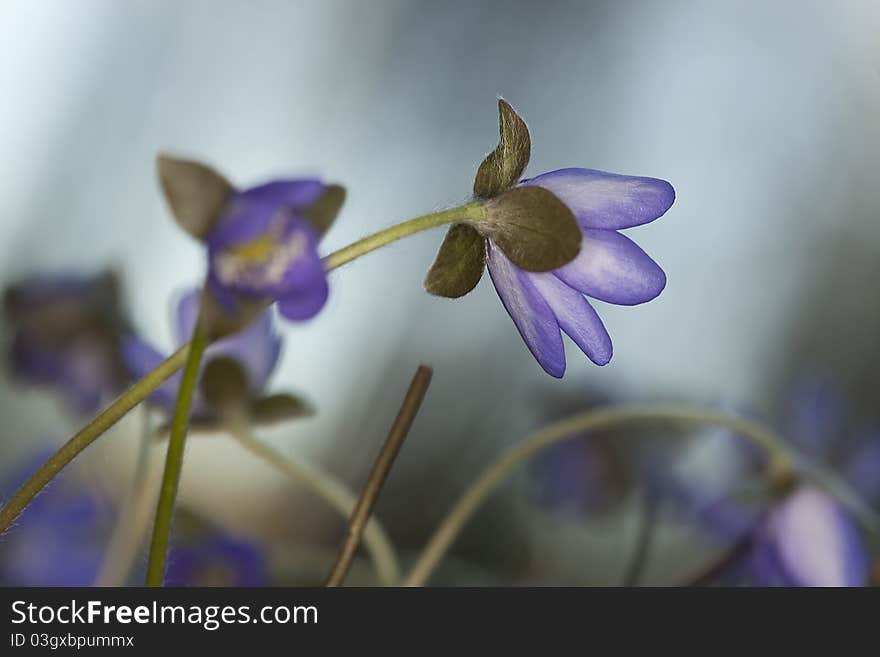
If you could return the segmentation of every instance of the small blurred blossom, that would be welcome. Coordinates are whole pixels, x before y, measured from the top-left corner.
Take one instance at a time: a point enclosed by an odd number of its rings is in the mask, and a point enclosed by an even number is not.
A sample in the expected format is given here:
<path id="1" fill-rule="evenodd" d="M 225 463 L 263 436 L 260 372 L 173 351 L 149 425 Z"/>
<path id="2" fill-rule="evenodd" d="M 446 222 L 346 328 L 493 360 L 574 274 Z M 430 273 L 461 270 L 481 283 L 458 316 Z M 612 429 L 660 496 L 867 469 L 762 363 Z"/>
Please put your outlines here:
<path id="1" fill-rule="evenodd" d="M 266 556 L 262 548 L 253 542 L 222 534 L 203 536 L 195 540 L 173 545 L 169 554 L 165 585 L 170 586 L 224 586 L 247 587 L 266 586 L 269 580 Z"/>
<path id="2" fill-rule="evenodd" d="M 33 587 L 54 586 L 90 586 L 98 573 L 112 521 L 111 511 L 95 494 L 73 484 L 62 476 L 34 499 L 0 541 L 0 585 Z M 16 468 L 5 476 L 1 488 L 4 497 L 10 495 L 49 457 L 47 452 Z"/>
<path id="3" fill-rule="evenodd" d="M 529 468 L 530 498 L 538 507 L 566 516 L 577 516 L 604 511 L 621 500 L 625 465 L 619 461 L 617 452 L 608 444 L 592 437 L 570 439 L 544 450 L 534 458 Z"/>
<path id="4" fill-rule="evenodd" d="M 34 276 L 6 288 L 4 300 L 6 318 L 13 331 L 9 355 L 9 362 L 13 375 L 23 382 L 55 389 L 73 411 L 86 414 L 96 412 L 106 400 L 121 392 L 126 378 L 119 354 L 119 341 L 128 324 L 120 306 L 118 281 L 114 274 L 107 272 L 96 275 L 65 274 Z"/>
<path id="5" fill-rule="evenodd" d="M 657 441 L 640 430 L 621 431 L 595 431 L 584 437 L 573 437 L 541 450 L 529 463 L 526 493 L 529 503 L 542 510 L 568 520 L 610 512 L 622 504 L 641 479 L 640 474 L 651 472 L 658 459 L 655 448 Z M 543 422 L 547 423 L 611 403 L 600 394 L 589 393 L 587 402 L 582 401 L 585 395 L 580 394 L 568 400 L 560 399 L 558 395 L 539 403 Z"/>
<path id="6" fill-rule="evenodd" d="M 867 584 L 869 564 L 867 551 L 858 529 L 849 513 L 825 493 L 809 485 L 802 485 L 769 510 L 756 527 L 751 538 L 751 573 L 755 586 L 831 586 L 838 587 L 863 586 Z"/>
<path id="7" fill-rule="evenodd" d="M 281 348 L 281 338 L 274 329 L 271 310 L 267 308 L 245 328 L 214 343 L 208 347 L 203 359 L 199 385 L 195 390 L 192 408 L 193 424 L 210 425 L 220 420 L 216 401 L 209 398 L 204 385 L 206 373 L 211 371 L 213 363 L 223 361 L 236 369 L 243 381 L 244 388 L 242 392 L 254 418 L 268 420 L 271 411 L 298 413 L 302 415 L 308 411 L 305 405 L 289 395 L 264 396 L 268 381 L 277 364 Z M 142 338 L 131 335 L 124 337 L 122 352 L 125 363 L 133 377 L 141 377 L 156 367 L 165 357 Z M 178 343 L 183 344 L 189 339 L 199 312 L 199 291 L 192 291 L 181 297 L 177 307 L 175 327 Z M 182 375 L 177 373 L 157 389 L 149 398 L 153 403 L 169 412 L 173 409 Z"/>

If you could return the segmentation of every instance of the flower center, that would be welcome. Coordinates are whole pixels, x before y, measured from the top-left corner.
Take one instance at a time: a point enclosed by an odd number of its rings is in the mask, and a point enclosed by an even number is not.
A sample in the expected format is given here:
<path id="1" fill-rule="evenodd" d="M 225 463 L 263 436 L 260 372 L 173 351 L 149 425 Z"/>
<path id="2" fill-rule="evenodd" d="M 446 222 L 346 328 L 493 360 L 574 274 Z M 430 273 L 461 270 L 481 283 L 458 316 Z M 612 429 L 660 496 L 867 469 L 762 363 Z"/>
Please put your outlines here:
<path id="1" fill-rule="evenodd" d="M 295 262 L 305 253 L 307 246 L 306 236 L 301 231 L 295 231 L 280 242 L 278 236 L 270 232 L 250 241 L 234 247 L 215 256 L 214 263 L 218 277 L 222 283 L 229 285 L 240 285 L 257 288 L 281 283 L 286 273 Z"/>

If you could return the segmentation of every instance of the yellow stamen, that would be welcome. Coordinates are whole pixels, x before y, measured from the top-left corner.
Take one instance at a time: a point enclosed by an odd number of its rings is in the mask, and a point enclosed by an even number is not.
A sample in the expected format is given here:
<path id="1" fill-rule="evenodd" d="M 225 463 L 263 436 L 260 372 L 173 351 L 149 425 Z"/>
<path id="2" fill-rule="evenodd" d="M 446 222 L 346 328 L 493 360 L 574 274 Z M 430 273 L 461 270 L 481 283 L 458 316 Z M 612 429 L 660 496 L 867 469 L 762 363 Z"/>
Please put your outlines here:
<path id="1" fill-rule="evenodd" d="M 270 233 L 266 233 L 250 241 L 235 246 L 228 249 L 229 254 L 250 262 L 261 262 L 268 258 L 277 246 L 276 236 Z"/>

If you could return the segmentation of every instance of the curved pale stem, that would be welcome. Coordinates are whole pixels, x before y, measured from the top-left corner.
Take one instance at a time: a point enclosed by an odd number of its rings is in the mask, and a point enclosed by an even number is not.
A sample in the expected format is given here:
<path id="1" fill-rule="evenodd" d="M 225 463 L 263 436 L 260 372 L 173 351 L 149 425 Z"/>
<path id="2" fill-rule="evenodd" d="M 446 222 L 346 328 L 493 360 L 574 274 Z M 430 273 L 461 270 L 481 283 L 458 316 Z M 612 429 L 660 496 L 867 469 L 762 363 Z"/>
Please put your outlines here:
<path id="1" fill-rule="evenodd" d="M 656 422 L 670 422 L 678 424 L 724 426 L 759 445 L 769 456 L 768 468 L 775 473 L 789 473 L 793 464 L 791 452 L 773 432 L 748 420 L 703 410 L 673 407 L 654 407 L 632 408 L 621 407 L 595 410 L 578 414 L 544 428 L 520 444 L 513 447 L 487 468 L 483 472 L 459 498 L 430 539 L 404 583 L 405 586 L 422 586 L 427 582 L 435 568 L 471 517 L 490 493 L 497 488 L 514 469 L 545 448 L 589 431 Z"/>
<path id="2" fill-rule="evenodd" d="M 229 429 L 231 435 L 245 448 L 317 495 L 342 516 L 345 521 L 349 518 L 357 502 L 357 496 L 342 483 L 330 475 L 315 468 L 304 466 L 288 458 L 252 434 L 247 427 L 240 423 L 235 423 Z M 397 557 L 393 546 L 380 522 L 373 516 L 368 522 L 364 535 L 364 543 L 373 560 L 379 581 L 386 586 L 396 586 L 400 580 L 400 569 Z"/>

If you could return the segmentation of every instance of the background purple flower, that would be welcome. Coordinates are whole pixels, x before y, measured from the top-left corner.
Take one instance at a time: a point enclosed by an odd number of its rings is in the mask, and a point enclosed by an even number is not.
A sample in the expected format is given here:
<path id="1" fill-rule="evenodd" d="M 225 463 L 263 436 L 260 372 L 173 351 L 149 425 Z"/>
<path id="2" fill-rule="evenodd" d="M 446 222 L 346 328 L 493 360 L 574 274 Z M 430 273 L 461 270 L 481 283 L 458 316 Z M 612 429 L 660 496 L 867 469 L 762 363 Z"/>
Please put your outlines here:
<path id="1" fill-rule="evenodd" d="M 796 489 L 766 514 L 755 532 L 751 557 L 753 562 L 751 572 L 754 584 L 760 586 L 824 586 L 845 587 L 866 585 L 869 565 L 866 547 L 852 518 L 839 504 L 822 491 L 807 484 Z"/>
<path id="2" fill-rule="evenodd" d="M 227 586 L 246 587 L 265 586 L 268 582 L 268 574 L 267 561 L 263 550 L 255 543 L 228 535 L 218 534 L 172 545 L 169 555 L 165 582 L 166 586 Z"/>
<path id="3" fill-rule="evenodd" d="M 92 584 L 99 570 L 112 520 L 110 510 L 95 494 L 72 483 L 62 474 L 29 505 L 0 541 L 0 585 L 37 587 L 48 586 L 87 586 Z M 43 464 L 51 452 L 45 451 L 6 474 L 0 489 L 4 497 L 10 495 Z"/>
<path id="4" fill-rule="evenodd" d="M 652 473 L 662 470 L 671 449 L 670 436 L 662 429 L 647 429 L 629 427 L 625 429 L 592 431 L 582 437 L 573 437 L 543 449 L 528 463 L 527 497 L 532 504 L 565 520 L 577 520 L 618 510 L 630 495 L 647 481 L 649 486 Z M 600 393 L 585 393 L 581 391 L 567 398 L 558 393 L 539 403 L 541 426 L 569 417 L 573 414 L 612 405 L 616 401 Z"/>
<path id="5" fill-rule="evenodd" d="M 581 251 L 574 260 L 552 272 L 532 273 L 519 269 L 489 240 L 487 248 L 487 265 L 499 296 L 530 351 L 545 371 L 555 377 L 561 377 L 565 370 L 565 355 L 560 329 L 568 335 L 595 364 L 606 365 L 612 357 L 612 342 L 603 323 L 586 297 L 618 305 L 635 305 L 649 301 L 661 293 L 666 283 L 665 273 L 642 249 L 618 231 L 651 222 L 664 214 L 674 202 L 675 192 L 669 183 L 660 179 L 625 176 L 587 169 L 570 168 L 551 172 L 523 181 L 519 185 L 536 185 L 552 191 L 573 213 L 582 233 Z"/>
<path id="6" fill-rule="evenodd" d="M 218 341 L 208 347 L 202 361 L 202 372 L 214 359 L 227 358 L 236 362 L 245 374 L 248 396 L 254 400 L 261 395 L 278 361 L 281 347 L 281 339 L 274 329 L 271 310 L 266 308 L 255 320 L 242 330 Z M 122 354 L 132 376 L 139 379 L 154 368 L 166 357 L 143 339 L 132 335 L 124 338 Z M 200 291 L 191 291 L 181 297 L 176 310 L 175 330 L 178 343 L 183 344 L 189 339 L 198 316 Z M 150 398 L 153 403 L 169 411 L 173 408 L 180 384 L 181 374 L 177 373 L 157 389 Z M 191 416 L 195 420 L 211 420 L 215 414 L 200 387 L 196 387 Z"/>
<path id="7" fill-rule="evenodd" d="M 839 390 L 831 381 L 814 376 L 800 380 L 788 395 L 784 436 L 797 448 L 810 457 L 826 465 L 843 477 L 873 508 L 880 509 L 880 427 L 869 424 L 860 424 L 851 420 Z"/>
<path id="8" fill-rule="evenodd" d="M 34 276 L 7 287 L 4 300 L 6 318 L 14 331 L 8 353 L 12 374 L 22 382 L 51 388 L 58 392 L 69 407 L 84 414 L 97 411 L 103 402 L 120 392 L 126 378 L 119 354 L 119 341 L 128 324 L 120 308 L 118 282 L 114 274 L 82 275 L 72 273 Z"/>
<path id="9" fill-rule="evenodd" d="M 712 471 L 713 477 L 700 479 L 681 469 L 668 471 L 663 492 L 710 536 L 734 542 L 736 555 L 718 576 L 724 584 L 748 583 L 765 586 L 859 586 L 868 583 L 868 552 L 860 532 L 849 512 L 825 492 L 809 484 L 802 483 L 781 495 L 766 489 L 763 496 L 753 493 L 751 501 L 738 492 L 737 482 L 747 481 L 757 470 L 757 455 L 746 456 L 745 441 L 736 441 L 743 456 L 724 458 Z M 879 436 L 866 431 L 848 432 L 844 423 L 844 405 L 835 388 L 824 381 L 813 379 L 799 382 L 790 393 L 783 437 L 808 456 L 833 468 L 864 496 L 867 502 L 877 504 L 877 476 L 880 472 Z M 719 468 L 731 476 L 718 477 Z"/>

